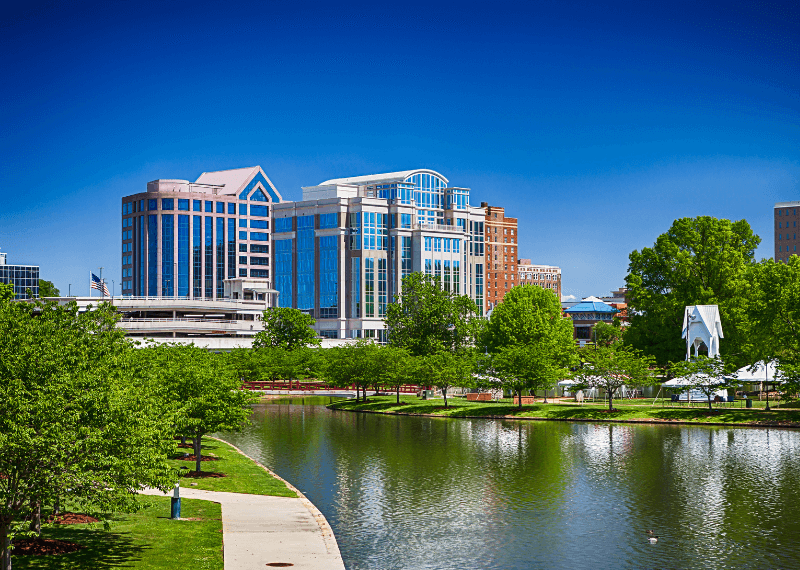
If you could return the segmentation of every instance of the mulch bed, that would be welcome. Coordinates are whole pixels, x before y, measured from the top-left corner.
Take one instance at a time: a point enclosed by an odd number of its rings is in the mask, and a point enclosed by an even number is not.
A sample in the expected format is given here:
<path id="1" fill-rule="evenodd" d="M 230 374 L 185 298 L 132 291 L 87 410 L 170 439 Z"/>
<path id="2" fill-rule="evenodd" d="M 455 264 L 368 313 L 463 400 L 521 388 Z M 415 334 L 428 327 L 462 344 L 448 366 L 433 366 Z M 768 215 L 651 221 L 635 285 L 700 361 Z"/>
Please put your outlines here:
<path id="1" fill-rule="evenodd" d="M 181 473 L 181 477 L 192 478 L 222 478 L 228 476 L 224 474 L 216 472 L 202 472 L 198 473 L 197 471 L 186 471 Z"/>
<path id="2" fill-rule="evenodd" d="M 100 520 L 92 516 L 80 513 L 75 513 L 67 512 L 56 516 L 50 516 L 47 520 L 48 523 L 55 523 L 63 525 L 95 523 Z"/>
<path id="3" fill-rule="evenodd" d="M 196 461 L 196 456 L 193 454 L 185 456 L 181 456 L 183 455 L 178 456 L 174 456 L 173 459 L 180 460 L 192 461 Z M 212 456 L 205 456 L 201 455 L 201 461 L 216 461 L 221 459 L 220 457 Z"/>
<path id="4" fill-rule="evenodd" d="M 71 542 L 54 539 L 33 538 L 31 539 L 25 539 L 15 540 L 13 544 L 13 555 L 18 556 L 34 556 L 57 555 L 71 553 L 86 548 L 84 545 L 78 544 Z"/>

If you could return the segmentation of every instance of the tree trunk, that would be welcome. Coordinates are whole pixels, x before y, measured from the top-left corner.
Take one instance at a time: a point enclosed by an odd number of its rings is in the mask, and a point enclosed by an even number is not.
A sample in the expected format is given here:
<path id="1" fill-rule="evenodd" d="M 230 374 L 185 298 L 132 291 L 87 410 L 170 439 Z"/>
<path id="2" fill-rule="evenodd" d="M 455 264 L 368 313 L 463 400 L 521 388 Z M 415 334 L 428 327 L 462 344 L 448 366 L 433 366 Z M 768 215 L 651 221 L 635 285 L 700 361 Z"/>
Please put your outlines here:
<path id="1" fill-rule="evenodd" d="M 445 388 L 442 389 L 444 400 L 445 408 L 449 407 L 448 406 L 447 399 L 447 389 Z"/>
<path id="2" fill-rule="evenodd" d="M 709 410 L 713 412 L 712 403 L 711 397 L 710 393 L 707 395 Z"/>
<path id="3" fill-rule="evenodd" d="M 41 530 L 41 503 L 36 501 L 32 506 L 31 522 L 29 528 L 29 530 L 36 533 L 37 537 L 40 536 Z"/>
<path id="4" fill-rule="evenodd" d="M 186 435 L 181 435 L 181 443 L 182 445 L 186 445 Z"/>
<path id="5" fill-rule="evenodd" d="M 54 513 L 54 517 L 60 514 L 60 498 L 58 495 L 55 500 L 53 508 Z"/>
<path id="6" fill-rule="evenodd" d="M 521 389 L 517 391 L 518 395 L 518 409 L 522 410 L 522 389 Z"/>
<path id="7" fill-rule="evenodd" d="M 547 400 L 547 390 L 545 387 L 544 392 L 544 399 L 543 403 L 545 404 L 548 403 Z"/>
<path id="8" fill-rule="evenodd" d="M 196 467 L 196 471 L 198 475 L 201 471 L 201 435 L 197 434 L 193 439 L 195 455 Z"/>
<path id="9" fill-rule="evenodd" d="M 400 385 L 398 384 L 396 388 L 397 388 L 396 397 L 397 395 L 397 403 L 399 406 L 400 402 Z"/>
<path id="10" fill-rule="evenodd" d="M 613 411 L 613 392 L 611 391 L 608 392 L 609 396 L 609 411 Z"/>
<path id="11" fill-rule="evenodd" d="M 0 523 L 0 545 L 2 548 L 0 551 L 0 570 L 11 570 L 11 553 L 10 549 L 11 543 L 9 536 L 10 524 L 10 520 L 2 520 Z"/>

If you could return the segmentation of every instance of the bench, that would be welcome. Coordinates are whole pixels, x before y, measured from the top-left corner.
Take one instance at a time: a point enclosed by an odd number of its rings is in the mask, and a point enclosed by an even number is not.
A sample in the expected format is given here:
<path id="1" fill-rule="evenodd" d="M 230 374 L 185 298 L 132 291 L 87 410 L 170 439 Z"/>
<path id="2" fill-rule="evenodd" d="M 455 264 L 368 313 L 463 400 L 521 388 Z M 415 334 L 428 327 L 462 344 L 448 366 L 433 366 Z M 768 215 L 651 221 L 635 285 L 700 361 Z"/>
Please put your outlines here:
<path id="1" fill-rule="evenodd" d="M 488 393 L 470 393 L 466 394 L 467 401 L 492 401 L 492 394 Z"/>
<path id="2" fill-rule="evenodd" d="M 522 405 L 531 405 L 536 403 L 536 398 L 533 396 L 522 396 Z M 519 403 L 520 398 L 516 396 L 513 399 L 514 406 L 515 405 L 520 405 L 520 401 Z"/>

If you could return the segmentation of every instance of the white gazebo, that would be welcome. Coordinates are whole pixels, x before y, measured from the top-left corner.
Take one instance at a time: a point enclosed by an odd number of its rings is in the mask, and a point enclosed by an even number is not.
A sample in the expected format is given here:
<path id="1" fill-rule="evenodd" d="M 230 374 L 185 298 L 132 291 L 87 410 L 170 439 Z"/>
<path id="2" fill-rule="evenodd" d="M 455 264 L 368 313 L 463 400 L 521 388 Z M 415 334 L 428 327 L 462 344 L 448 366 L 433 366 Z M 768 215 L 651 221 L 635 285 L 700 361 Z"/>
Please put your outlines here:
<path id="1" fill-rule="evenodd" d="M 699 348 L 704 343 L 708 350 L 708 358 L 719 357 L 719 340 L 724 337 L 719 312 L 718 305 L 696 305 L 685 307 L 682 331 L 682 338 L 686 339 L 687 352 L 686 359 L 691 359 L 691 348 L 694 347 L 694 356 L 697 357 Z"/>

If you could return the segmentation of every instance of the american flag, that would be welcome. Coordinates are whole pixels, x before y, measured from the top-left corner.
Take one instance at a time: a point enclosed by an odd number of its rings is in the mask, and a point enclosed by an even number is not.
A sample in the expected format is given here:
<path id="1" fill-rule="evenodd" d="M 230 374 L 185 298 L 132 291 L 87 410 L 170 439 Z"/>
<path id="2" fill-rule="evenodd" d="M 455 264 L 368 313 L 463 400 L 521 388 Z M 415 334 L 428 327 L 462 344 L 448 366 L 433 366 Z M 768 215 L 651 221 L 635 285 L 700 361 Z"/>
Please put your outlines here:
<path id="1" fill-rule="evenodd" d="M 105 282 L 100 280 L 93 272 L 91 275 L 91 288 L 96 289 L 102 292 L 103 296 L 110 296 L 110 293 Z"/>

